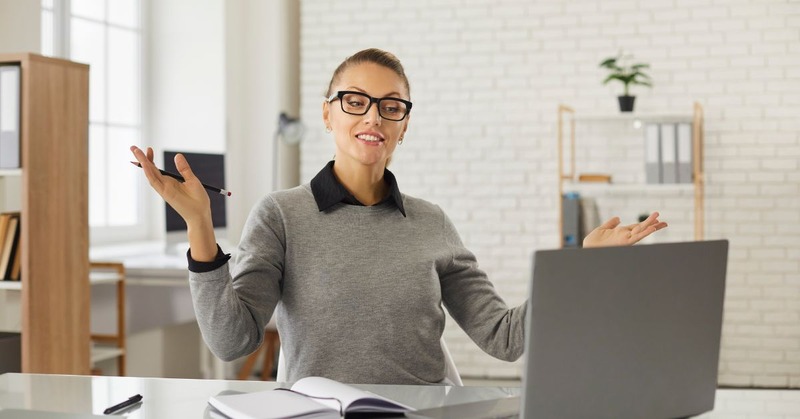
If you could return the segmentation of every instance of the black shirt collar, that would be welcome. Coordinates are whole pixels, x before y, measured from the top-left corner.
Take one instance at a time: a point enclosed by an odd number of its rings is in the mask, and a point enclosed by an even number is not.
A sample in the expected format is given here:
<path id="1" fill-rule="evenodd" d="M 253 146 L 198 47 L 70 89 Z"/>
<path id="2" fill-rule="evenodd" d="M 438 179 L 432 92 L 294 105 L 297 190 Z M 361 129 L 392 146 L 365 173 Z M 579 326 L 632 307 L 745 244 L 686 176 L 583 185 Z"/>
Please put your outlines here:
<path id="1" fill-rule="evenodd" d="M 332 160 L 311 180 L 310 184 L 313 195 L 320 211 L 324 211 L 336 204 L 340 202 L 351 205 L 363 205 L 338 181 L 333 172 L 334 161 Z M 388 196 L 379 203 L 392 203 L 396 206 L 403 216 L 406 216 L 401 195 L 394 175 L 387 169 L 384 170 L 384 180 L 389 188 L 390 192 Z"/>

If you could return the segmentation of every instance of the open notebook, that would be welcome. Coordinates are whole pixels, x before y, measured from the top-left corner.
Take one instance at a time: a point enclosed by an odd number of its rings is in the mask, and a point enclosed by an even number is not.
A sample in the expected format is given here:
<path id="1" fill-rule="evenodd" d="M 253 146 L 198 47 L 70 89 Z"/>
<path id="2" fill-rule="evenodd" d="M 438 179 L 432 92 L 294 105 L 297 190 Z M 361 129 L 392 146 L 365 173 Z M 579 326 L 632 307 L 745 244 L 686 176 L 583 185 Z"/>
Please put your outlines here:
<path id="1" fill-rule="evenodd" d="M 341 413 L 384 413 L 401 414 L 415 409 L 380 396 L 323 377 L 307 377 L 297 381 L 290 390 L 278 389 L 249 393 L 212 396 L 208 403 L 223 414 L 233 419 L 261 419 L 307 417 L 322 418 L 339 418 Z"/>

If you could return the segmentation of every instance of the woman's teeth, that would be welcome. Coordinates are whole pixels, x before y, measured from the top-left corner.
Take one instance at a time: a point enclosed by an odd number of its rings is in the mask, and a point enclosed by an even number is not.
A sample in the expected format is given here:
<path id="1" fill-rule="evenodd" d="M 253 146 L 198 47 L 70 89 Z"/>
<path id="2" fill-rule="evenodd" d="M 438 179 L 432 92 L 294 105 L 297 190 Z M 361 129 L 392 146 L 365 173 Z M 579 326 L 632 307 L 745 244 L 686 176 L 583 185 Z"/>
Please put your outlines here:
<path id="1" fill-rule="evenodd" d="M 362 140 L 370 142 L 374 142 L 381 141 L 381 138 L 371 135 L 359 135 L 356 137 Z"/>

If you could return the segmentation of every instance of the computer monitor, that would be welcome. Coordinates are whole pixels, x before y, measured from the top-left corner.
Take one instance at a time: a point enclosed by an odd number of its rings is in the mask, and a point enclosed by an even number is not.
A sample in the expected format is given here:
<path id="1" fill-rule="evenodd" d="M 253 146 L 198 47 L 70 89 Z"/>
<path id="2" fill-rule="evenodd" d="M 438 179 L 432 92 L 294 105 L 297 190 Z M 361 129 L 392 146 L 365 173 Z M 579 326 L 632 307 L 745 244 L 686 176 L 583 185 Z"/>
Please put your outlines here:
<path id="1" fill-rule="evenodd" d="M 222 188 L 226 188 L 225 175 L 224 154 L 219 154 L 176 151 L 164 151 L 164 170 L 174 173 L 179 173 L 174 162 L 175 156 L 179 153 L 185 156 L 193 172 L 204 184 Z M 165 211 L 166 249 L 167 253 L 185 253 L 188 248 L 187 226 L 184 220 L 175 210 L 165 203 Z M 227 233 L 226 197 L 208 190 L 209 193 L 213 227 L 218 241 L 226 239 Z"/>

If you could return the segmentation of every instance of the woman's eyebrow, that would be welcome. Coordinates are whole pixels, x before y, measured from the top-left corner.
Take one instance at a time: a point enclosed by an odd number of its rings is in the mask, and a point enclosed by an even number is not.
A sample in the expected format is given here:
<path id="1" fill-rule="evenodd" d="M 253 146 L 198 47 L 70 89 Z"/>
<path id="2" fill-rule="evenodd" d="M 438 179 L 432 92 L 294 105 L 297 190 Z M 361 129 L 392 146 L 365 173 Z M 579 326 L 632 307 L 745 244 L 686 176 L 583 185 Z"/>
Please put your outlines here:
<path id="1" fill-rule="evenodd" d="M 345 89 L 350 90 L 356 90 L 366 94 L 369 94 L 365 90 L 355 86 L 350 86 Z M 401 93 L 397 92 L 393 91 L 393 92 L 388 93 L 385 95 L 380 97 L 393 97 L 392 95 L 396 96 L 394 97 L 399 97 Z"/>

